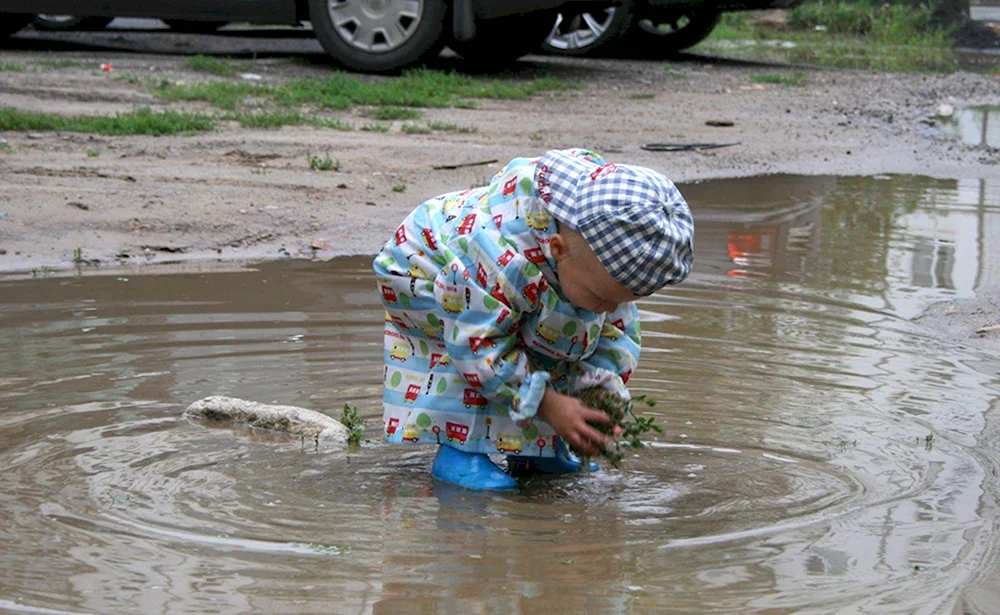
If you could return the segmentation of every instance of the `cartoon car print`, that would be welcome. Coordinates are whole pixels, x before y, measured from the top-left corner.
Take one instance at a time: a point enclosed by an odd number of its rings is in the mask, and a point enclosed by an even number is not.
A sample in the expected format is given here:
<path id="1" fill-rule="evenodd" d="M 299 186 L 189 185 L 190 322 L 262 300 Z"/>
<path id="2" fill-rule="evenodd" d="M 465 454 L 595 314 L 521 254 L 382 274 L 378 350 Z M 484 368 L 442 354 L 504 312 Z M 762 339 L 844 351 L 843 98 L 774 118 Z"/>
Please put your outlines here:
<path id="1" fill-rule="evenodd" d="M 502 194 L 503 197 L 507 197 L 512 195 L 515 193 L 517 185 L 517 176 L 511 178 L 504 183 Z"/>
<path id="2" fill-rule="evenodd" d="M 515 253 L 508 249 L 502 254 L 497 258 L 497 264 L 501 266 L 505 266 L 509 264 L 515 257 Z"/>
<path id="3" fill-rule="evenodd" d="M 430 357 L 430 368 L 432 369 L 437 366 L 446 366 L 450 365 L 450 356 L 446 354 L 436 353 L 432 353 Z"/>
<path id="4" fill-rule="evenodd" d="M 395 341 L 390 351 L 390 359 L 398 360 L 404 362 L 409 358 L 410 354 L 409 346 L 404 341 Z"/>
<path id="5" fill-rule="evenodd" d="M 492 297 L 509 308 L 511 306 L 510 302 L 504 293 L 499 282 L 497 282 L 494 286 L 490 293 Z"/>
<path id="6" fill-rule="evenodd" d="M 462 223 L 459 227 L 457 231 L 458 234 L 461 235 L 467 234 L 471 232 L 474 226 L 476 219 L 476 214 L 470 214 L 465 217 Z"/>
<path id="7" fill-rule="evenodd" d="M 496 441 L 496 446 L 498 453 L 511 454 L 517 454 L 523 452 L 523 437 L 518 434 L 498 434 Z"/>
<path id="8" fill-rule="evenodd" d="M 619 329 L 613 325 L 609 323 L 604 323 L 601 333 L 602 336 L 611 340 L 616 340 L 622 337 L 623 331 Z"/>
<path id="9" fill-rule="evenodd" d="M 397 296 L 395 292 L 391 287 L 382 284 L 381 289 L 383 300 L 387 302 L 393 303 L 397 302 Z"/>
<path id="10" fill-rule="evenodd" d="M 404 401 L 410 403 L 414 402 L 418 398 L 421 388 L 421 386 L 417 384 L 410 384 L 407 389 Z"/>
<path id="11" fill-rule="evenodd" d="M 429 249 L 437 251 L 438 247 L 432 232 L 429 228 L 423 228 L 421 232 L 423 238 L 425 243 Z"/>
<path id="12" fill-rule="evenodd" d="M 488 280 L 487 273 L 485 269 L 481 263 L 477 263 L 477 281 L 481 286 L 485 288 L 487 284 Z"/>
<path id="13" fill-rule="evenodd" d="M 533 304 L 537 302 L 540 292 L 540 288 L 538 283 L 533 282 L 526 285 L 522 290 L 522 294 L 527 300 Z"/>
<path id="14" fill-rule="evenodd" d="M 472 373 L 463 373 L 465 380 L 472 386 L 478 388 L 482 388 L 483 386 L 478 374 Z"/>
<path id="15" fill-rule="evenodd" d="M 487 337 L 470 337 L 469 340 L 470 350 L 475 354 L 477 354 L 481 348 L 494 348 L 497 346 L 496 342 Z"/>
<path id="16" fill-rule="evenodd" d="M 488 400 L 476 390 L 468 388 L 464 390 L 463 403 L 466 408 L 476 407 L 479 408 L 486 408 L 488 404 Z"/>
<path id="17" fill-rule="evenodd" d="M 532 263 L 537 265 L 546 263 L 546 258 L 542 249 L 540 248 L 529 248 L 524 251 L 524 254 L 527 260 Z"/>
<path id="18" fill-rule="evenodd" d="M 510 314 L 510 310 L 502 308 L 500 313 L 495 321 L 496 324 L 501 324 Z"/>
<path id="19" fill-rule="evenodd" d="M 418 279 L 429 279 L 429 277 L 424 271 L 424 270 L 417 265 L 413 263 L 408 270 L 407 273 L 410 277 Z"/>
<path id="20" fill-rule="evenodd" d="M 551 219 L 548 214 L 544 213 L 530 213 L 526 214 L 526 223 L 528 227 L 534 230 L 541 231 L 548 229 Z"/>
<path id="21" fill-rule="evenodd" d="M 442 300 L 442 307 L 446 312 L 459 314 L 463 309 L 461 297 L 457 294 L 453 293 L 444 293 Z"/>
<path id="22" fill-rule="evenodd" d="M 457 442 L 461 444 L 465 444 L 468 438 L 469 429 L 468 425 L 452 422 L 446 422 L 446 430 L 445 428 L 446 438 L 450 441 Z"/>
<path id="23" fill-rule="evenodd" d="M 393 417 L 389 419 L 386 428 L 386 435 L 393 435 L 397 430 L 399 423 L 399 418 Z"/>
<path id="24" fill-rule="evenodd" d="M 502 214 L 498 214 L 493 217 L 493 220 L 498 230 L 502 227 L 503 219 L 503 218 Z"/>
<path id="25" fill-rule="evenodd" d="M 404 429 L 402 439 L 403 441 L 414 442 L 419 441 L 419 432 L 418 428 L 416 424 L 410 423 L 405 426 Z"/>
<path id="26" fill-rule="evenodd" d="M 558 343 L 559 337 L 559 332 L 555 329 L 543 323 L 539 323 L 535 328 L 535 332 L 539 337 L 552 344 Z"/>
<path id="27" fill-rule="evenodd" d="M 406 330 L 410 328 L 403 319 L 398 316 L 393 315 L 391 317 L 392 323 L 401 329 Z"/>
<path id="28" fill-rule="evenodd" d="M 435 339 L 439 336 L 439 330 L 434 326 L 427 323 L 418 323 L 418 327 L 428 338 Z"/>
<path id="29" fill-rule="evenodd" d="M 400 226 L 396 231 L 394 236 L 395 238 L 395 242 L 397 246 L 401 245 L 407 241 L 407 238 L 404 226 Z"/>

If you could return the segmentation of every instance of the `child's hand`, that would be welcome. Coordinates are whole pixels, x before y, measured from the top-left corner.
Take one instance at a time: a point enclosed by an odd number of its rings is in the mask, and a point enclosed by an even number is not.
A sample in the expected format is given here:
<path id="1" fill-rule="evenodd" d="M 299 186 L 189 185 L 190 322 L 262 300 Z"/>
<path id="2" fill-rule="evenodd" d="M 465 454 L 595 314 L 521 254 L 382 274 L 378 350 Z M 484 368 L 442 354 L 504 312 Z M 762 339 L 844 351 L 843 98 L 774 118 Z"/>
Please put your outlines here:
<path id="1" fill-rule="evenodd" d="M 607 446 L 608 437 L 589 423 L 612 426 L 612 418 L 605 412 L 587 407 L 576 398 L 558 393 L 550 388 L 546 392 L 539 407 L 537 415 L 548 423 L 559 434 L 572 450 L 584 455 L 594 455 L 599 453 Z M 615 426 L 615 436 L 619 435 L 620 427 Z"/>

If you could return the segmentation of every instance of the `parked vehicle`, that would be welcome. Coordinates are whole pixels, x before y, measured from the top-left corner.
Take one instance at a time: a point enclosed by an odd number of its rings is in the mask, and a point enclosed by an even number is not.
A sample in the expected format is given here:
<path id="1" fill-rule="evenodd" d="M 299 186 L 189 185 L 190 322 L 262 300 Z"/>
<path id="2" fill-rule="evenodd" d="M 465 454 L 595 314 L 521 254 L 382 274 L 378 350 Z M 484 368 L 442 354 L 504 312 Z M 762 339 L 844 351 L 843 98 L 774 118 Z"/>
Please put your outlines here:
<path id="1" fill-rule="evenodd" d="M 700 0 L 621 0 L 616 3 L 606 3 L 603 7 L 571 6 L 559 13 L 552 31 L 543 45 L 544 50 L 552 54 L 578 56 L 595 54 L 599 51 L 606 53 L 627 49 L 634 55 L 653 58 L 671 55 L 701 42 L 712 32 L 722 13 L 735 11 L 791 8 L 805 0 L 723 0 L 719 2 L 704 2 Z"/>
<path id="2" fill-rule="evenodd" d="M 318 40 L 337 64 L 350 69 L 368 72 L 390 72 L 434 58 L 445 45 L 452 48 L 471 65 L 489 68 L 499 66 L 538 49 L 551 31 L 557 9 L 570 4 L 582 6 L 603 4 L 596 0 L 194 0 L 163 2 L 152 0 L 88 0 L 73 2 L 62 0 L 35 0 L 31 9 L 49 15 L 87 15 L 87 19 L 122 17 L 158 18 L 171 25 L 180 24 L 183 30 L 191 30 L 203 24 L 208 32 L 230 22 L 298 24 L 303 21 L 309 21 Z M 34 14 L 23 13 L 22 5 L 11 0 L 0 0 L 0 37 L 13 34 L 34 20 Z"/>
<path id="3" fill-rule="evenodd" d="M 52 31 L 91 30 L 99 30 L 104 28 L 115 18 L 111 17 L 82 17 L 71 15 L 47 14 L 42 13 L 34 15 L 33 21 L 33 25 L 37 30 Z"/>
<path id="4" fill-rule="evenodd" d="M 83 17 L 72 15 L 43 14 L 35 14 L 32 24 L 35 29 L 45 31 L 78 31 L 99 30 L 103 29 L 113 21 L 115 17 Z M 224 21 L 200 21 L 169 19 L 163 22 L 173 30 L 186 33 L 212 33 L 228 23 Z"/>

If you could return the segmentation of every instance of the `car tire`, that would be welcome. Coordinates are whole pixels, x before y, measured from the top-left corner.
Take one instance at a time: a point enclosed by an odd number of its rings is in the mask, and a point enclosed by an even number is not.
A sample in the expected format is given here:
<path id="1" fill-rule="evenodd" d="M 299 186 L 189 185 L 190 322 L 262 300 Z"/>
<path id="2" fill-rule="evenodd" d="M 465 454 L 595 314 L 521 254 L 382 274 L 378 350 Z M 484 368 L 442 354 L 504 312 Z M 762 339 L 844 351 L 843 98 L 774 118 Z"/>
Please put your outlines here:
<path id="1" fill-rule="evenodd" d="M 165 24 L 173 30 L 182 33 L 205 34 L 210 34 L 215 32 L 229 22 L 184 20 L 177 20 L 171 19 L 169 20 L 162 20 Z"/>
<path id="2" fill-rule="evenodd" d="M 552 32 L 557 13 L 550 11 L 540 11 L 521 15 L 517 15 L 478 21 L 474 38 L 467 41 L 458 41 L 453 39 L 447 44 L 451 49 L 461 56 L 467 68 L 476 71 L 491 71 L 505 67 L 527 54 L 539 51 L 544 42 Z"/>
<path id="3" fill-rule="evenodd" d="M 634 16 L 633 9 L 633 0 L 624 0 L 620 6 L 591 11 L 581 10 L 557 14 L 555 26 L 541 47 L 545 52 L 556 55 L 573 56 L 581 56 L 592 55 L 601 50 L 607 51 L 621 44 L 623 37 L 632 24 Z"/>
<path id="4" fill-rule="evenodd" d="M 90 30 L 102 30 L 115 18 L 107 17 L 92 17 L 67 15 L 47 14 L 36 14 L 33 19 L 33 25 L 36 30 L 45 31 L 67 31 Z"/>
<path id="5" fill-rule="evenodd" d="M 706 38 L 716 26 L 721 15 L 720 11 L 714 7 L 701 5 L 692 7 L 681 7 L 669 10 L 655 10 L 640 11 L 634 18 L 631 30 L 623 39 L 628 47 L 637 55 L 648 58 L 666 57 L 693 46 Z"/>
<path id="6" fill-rule="evenodd" d="M 18 14 L 2 13 L 0 16 L 0 37 L 4 38 L 20 31 L 31 22 L 33 18 L 33 14 Z"/>
<path id="7" fill-rule="evenodd" d="M 381 3 L 387 8 L 380 13 L 371 11 L 368 3 L 358 0 L 309 0 L 309 17 L 314 33 L 323 47 L 338 65 L 355 71 L 380 73 L 395 72 L 405 67 L 420 64 L 437 57 L 443 47 L 450 28 L 447 0 L 410 0 L 406 2 L 389 2 Z"/>

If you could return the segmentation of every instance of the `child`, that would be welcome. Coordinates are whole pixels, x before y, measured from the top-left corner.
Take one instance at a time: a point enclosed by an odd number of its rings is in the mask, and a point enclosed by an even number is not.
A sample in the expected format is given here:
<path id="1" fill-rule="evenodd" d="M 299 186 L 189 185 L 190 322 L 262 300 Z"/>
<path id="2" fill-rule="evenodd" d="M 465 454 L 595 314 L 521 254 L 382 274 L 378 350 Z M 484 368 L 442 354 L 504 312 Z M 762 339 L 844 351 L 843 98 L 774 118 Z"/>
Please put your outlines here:
<path id="1" fill-rule="evenodd" d="M 433 477 L 472 489 L 514 489 L 518 483 L 486 455 L 507 453 L 509 466 L 545 472 L 570 472 L 582 465 L 566 446 L 587 455 L 599 453 L 608 439 L 591 424 L 611 423 L 606 413 L 583 406 L 573 395 L 591 386 L 602 386 L 628 399 L 627 381 L 638 362 L 641 332 L 635 300 L 686 278 L 693 262 L 693 222 L 688 206 L 671 181 L 657 172 L 642 167 L 608 164 L 593 151 L 551 150 L 538 159 L 516 158 L 499 171 L 488 186 L 439 196 L 420 205 L 405 220 L 375 259 L 374 268 L 385 307 L 384 438 L 390 443 L 427 443 L 440 445 L 432 469 Z"/>

